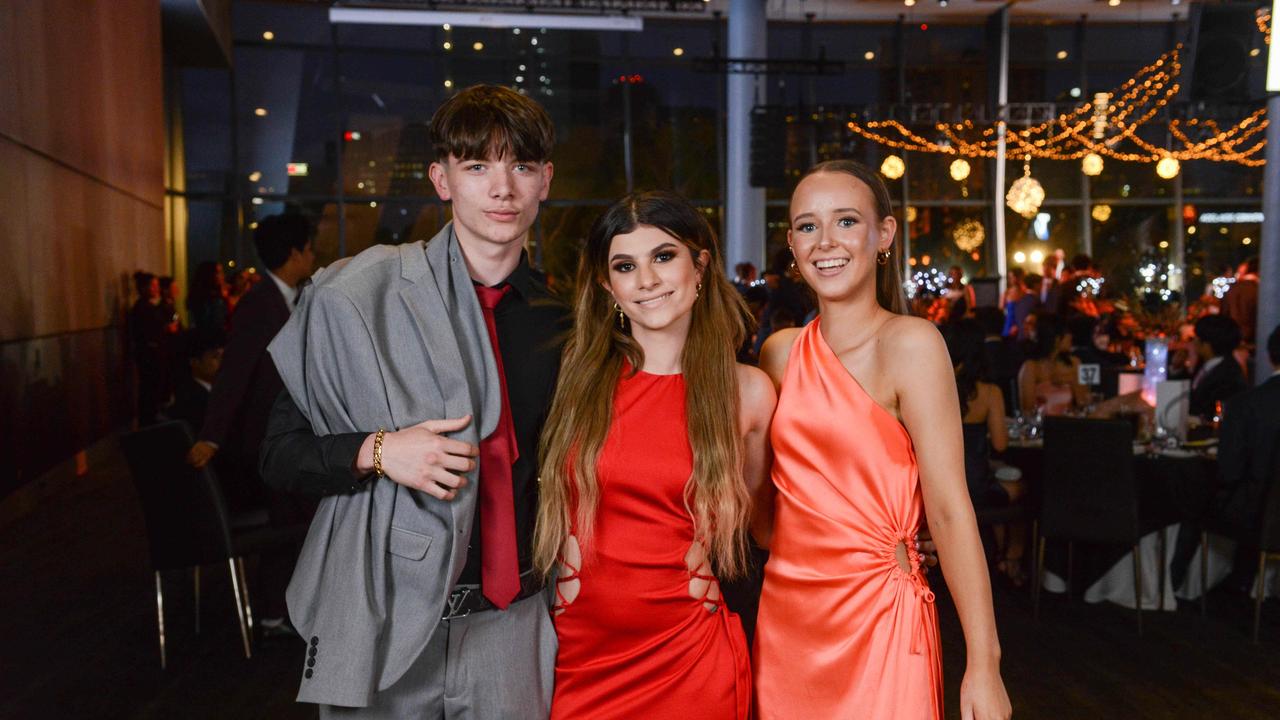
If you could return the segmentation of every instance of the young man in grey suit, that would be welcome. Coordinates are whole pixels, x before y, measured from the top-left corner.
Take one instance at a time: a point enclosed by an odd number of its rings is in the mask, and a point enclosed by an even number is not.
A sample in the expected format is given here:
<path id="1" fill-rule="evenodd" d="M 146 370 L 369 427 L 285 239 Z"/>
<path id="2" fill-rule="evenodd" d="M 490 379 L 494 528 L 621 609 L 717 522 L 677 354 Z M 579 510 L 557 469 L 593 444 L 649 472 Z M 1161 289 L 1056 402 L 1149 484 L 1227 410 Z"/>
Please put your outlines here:
<path id="1" fill-rule="evenodd" d="M 439 108 L 430 125 L 436 156 L 429 173 L 441 198 L 452 203 L 453 221 L 429 243 L 374 247 L 317 273 L 312 293 L 270 348 L 286 387 L 274 407 L 261 454 L 262 475 L 278 489 L 324 495 L 289 589 L 290 616 L 308 645 L 299 700 L 321 704 L 321 717 L 502 719 L 544 718 L 549 714 L 556 644 L 541 579 L 531 568 L 531 540 L 537 509 L 537 442 L 554 391 L 568 310 L 552 300 L 542 279 L 529 266 L 522 248 L 552 179 L 553 127 L 543 107 L 506 87 L 476 86 L 459 93 Z"/>

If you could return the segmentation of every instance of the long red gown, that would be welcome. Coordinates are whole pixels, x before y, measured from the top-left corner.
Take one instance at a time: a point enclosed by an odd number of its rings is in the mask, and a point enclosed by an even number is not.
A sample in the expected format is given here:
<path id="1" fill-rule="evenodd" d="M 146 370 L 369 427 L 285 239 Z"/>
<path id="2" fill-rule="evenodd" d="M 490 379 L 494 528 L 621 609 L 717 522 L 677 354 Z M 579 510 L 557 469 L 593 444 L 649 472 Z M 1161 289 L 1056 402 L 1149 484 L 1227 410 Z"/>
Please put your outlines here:
<path id="1" fill-rule="evenodd" d="M 761 720 L 863 718 L 870 720 L 939 720 L 943 717 L 940 651 L 936 610 L 913 543 L 924 512 L 913 442 L 901 423 L 869 396 L 826 343 L 816 319 L 800 333 L 791 350 L 770 434 L 775 456 L 772 478 L 777 490 L 773 534 L 759 607 L 754 652 L 757 715 Z"/>
<path id="2" fill-rule="evenodd" d="M 717 591 L 701 598 L 690 595 L 692 575 L 685 558 L 694 541 L 694 525 L 683 496 L 694 465 L 686 423 L 684 377 L 677 375 L 630 374 L 626 367 L 615 389 L 613 419 L 598 465 L 599 503 L 591 540 L 582 549 L 582 567 L 561 569 L 560 583 L 578 581 L 578 595 L 554 618 L 559 642 L 551 715 L 553 719 L 741 720 L 750 714 L 751 673 L 745 638 L 739 619 L 724 606 Z"/>

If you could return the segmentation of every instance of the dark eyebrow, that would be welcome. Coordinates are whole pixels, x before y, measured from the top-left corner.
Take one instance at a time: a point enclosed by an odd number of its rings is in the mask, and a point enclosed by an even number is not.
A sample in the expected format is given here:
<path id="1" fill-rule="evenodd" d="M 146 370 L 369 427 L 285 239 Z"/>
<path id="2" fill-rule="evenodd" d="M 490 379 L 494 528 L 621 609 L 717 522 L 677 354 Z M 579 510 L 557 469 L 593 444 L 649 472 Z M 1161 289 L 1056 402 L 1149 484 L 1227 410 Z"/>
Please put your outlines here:
<path id="1" fill-rule="evenodd" d="M 658 246 L 651 251 L 650 255 L 655 255 L 661 252 L 671 249 L 676 249 L 676 244 L 672 242 L 667 242 Z M 611 263 L 618 260 L 633 260 L 632 256 L 620 253 L 612 256 L 609 261 Z"/>

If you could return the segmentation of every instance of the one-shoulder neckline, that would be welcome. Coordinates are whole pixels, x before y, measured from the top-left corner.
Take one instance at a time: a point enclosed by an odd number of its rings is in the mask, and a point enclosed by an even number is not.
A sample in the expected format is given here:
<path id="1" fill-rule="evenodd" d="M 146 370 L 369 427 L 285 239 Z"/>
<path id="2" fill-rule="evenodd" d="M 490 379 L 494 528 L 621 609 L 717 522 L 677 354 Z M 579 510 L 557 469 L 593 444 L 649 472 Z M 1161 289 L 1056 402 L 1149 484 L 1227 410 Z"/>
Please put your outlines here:
<path id="1" fill-rule="evenodd" d="M 819 316 L 812 320 L 813 330 L 817 337 L 817 343 L 828 357 L 842 372 L 843 376 L 847 378 L 865 399 L 889 420 L 899 427 L 909 436 L 907 429 L 900 419 L 877 401 L 865 388 L 855 375 L 845 366 L 828 342 L 822 332 L 820 322 L 821 317 Z"/>

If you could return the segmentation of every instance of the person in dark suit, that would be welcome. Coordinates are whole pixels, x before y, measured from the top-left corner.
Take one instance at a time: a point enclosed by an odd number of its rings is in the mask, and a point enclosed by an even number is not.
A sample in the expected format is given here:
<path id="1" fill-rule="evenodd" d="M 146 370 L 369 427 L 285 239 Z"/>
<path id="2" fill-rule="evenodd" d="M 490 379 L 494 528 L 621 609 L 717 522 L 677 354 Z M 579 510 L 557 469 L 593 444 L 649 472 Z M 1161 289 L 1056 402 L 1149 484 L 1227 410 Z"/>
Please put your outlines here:
<path id="1" fill-rule="evenodd" d="M 1241 341 L 1241 330 L 1233 319 L 1221 316 L 1209 315 L 1197 321 L 1195 327 L 1195 350 L 1200 359 L 1201 364 L 1192 381 L 1189 413 L 1207 418 L 1214 416 L 1217 402 L 1224 402 L 1247 389 L 1248 385 L 1242 369 L 1232 354 Z"/>
<path id="2" fill-rule="evenodd" d="M 1280 373 L 1278 369 L 1263 383 L 1236 396 L 1225 403 L 1219 448 L 1220 485 L 1213 504 L 1217 517 L 1240 531 L 1239 539 L 1244 543 L 1256 543 L 1261 511 L 1271 484 L 1277 481 L 1280 456 Z M 1267 350 L 1273 369 L 1280 368 L 1280 326 L 1276 327 L 1267 340 Z"/>
<path id="3" fill-rule="evenodd" d="M 218 329 L 202 331 L 192 330 L 186 332 L 181 345 L 187 371 L 180 374 L 175 386 L 174 401 L 165 414 L 171 419 L 184 421 L 195 432 L 202 428 L 207 412 L 209 397 L 221 363 L 226 342 L 226 334 Z"/>
<path id="4" fill-rule="evenodd" d="M 134 273 L 133 277 L 138 297 L 128 314 L 128 326 L 132 353 L 137 373 L 137 414 L 139 427 L 155 423 L 157 412 L 167 399 L 164 395 L 166 368 L 165 352 L 166 342 L 165 330 L 166 324 L 161 305 L 160 283 L 156 275 L 140 271 Z"/>
<path id="5" fill-rule="evenodd" d="M 300 283 L 310 275 L 314 265 L 310 224 L 300 215 L 277 215 L 262 220 L 255 234 L 255 244 L 271 281 L 258 284 L 244 296 L 235 315 L 220 371 L 212 388 L 207 417 L 197 434 L 197 442 L 187 458 L 195 467 L 202 467 L 217 453 L 225 460 L 253 472 L 271 405 L 283 387 L 274 365 L 266 353 L 267 346 L 287 321 L 297 298 Z"/>
<path id="6" fill-rule="evenodd" d="M 267 269 L 266 278 L 246 293 L 235 310 L 221 368 L 210 392 L 206 417 L 187 459 L 198 468 L 220 455 L 219 472 L 230 504 L 241 509 L 266 506 L 272 526 L 285 527 L 308 522 L 315 502 L 276 492 L 269 493 L 257 469 L 257 461 L 272 406 L 284 386 L 266 348 L 289 319 L 304 282 L 312 273 L 315 258 L 312 248 L 312 226 L 303 216 L 285 213 L 261 220 L 254 236 L 257 253 Z M 296 549 L 263 554 L 259 567 L 258 595 L 262 598 L 262 626 L 267 634 L 286 627 L 284 593 L 296 556 Z"/>
<path id="7" fill-rule="evenodd" d="M 1256 560 L 1261 517 L 1268 492 L 1280 474 L 1280 417 L 1275 408 L 1280 407 L 1280 369 L 1260 385 L 1242 391 L 1225 401 L 1218 450 L 1218 484 L 1203 521 L 1183 522 L 1178 534 L 1177 545 L 1170 569 L 1174 588 L 1181 585 L 1197 548 L 1202 527 L 1232 536 L 1237 542 L 1232 571 L 1225 584 L 1229 588 L 1246 592 L 1251 587 Z M 1266 347 L 1273 368 L 1280 368 L 1280 325 L 1269 336 Z M 1229 353 L 1224 364 L 1236 365 Z"/>

